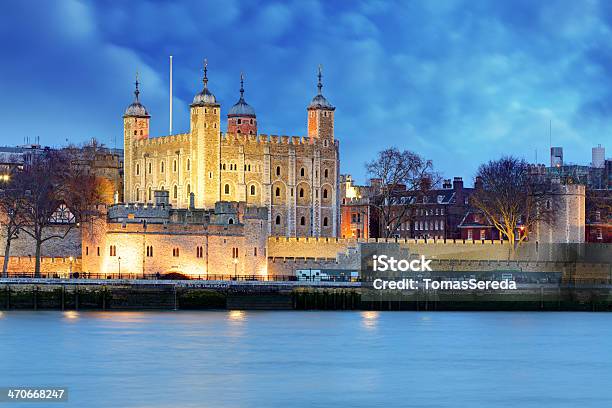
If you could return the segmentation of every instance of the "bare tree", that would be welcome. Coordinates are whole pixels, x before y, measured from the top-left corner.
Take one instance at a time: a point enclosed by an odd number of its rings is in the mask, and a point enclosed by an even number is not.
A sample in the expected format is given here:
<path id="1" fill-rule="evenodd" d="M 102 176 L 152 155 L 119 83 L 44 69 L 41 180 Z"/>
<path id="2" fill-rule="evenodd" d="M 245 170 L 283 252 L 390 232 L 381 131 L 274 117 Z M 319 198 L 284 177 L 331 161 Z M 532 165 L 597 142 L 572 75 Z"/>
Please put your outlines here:
<path id="1" fill-rule="evenodd" d="M 551 222 L 556 204 L 552 194 L 552 186 L 549 178 L 533 172 L 531 166 L 523 160 L 512 157 L 502 157 L 501 159 L 482 164 L 477 171 L 476 178 L 480 178 L 479 186 L 471 196 L 471 204 L 484 213 L 489 220 L 499 232 L 501 236 L 506 238 L 512 245 L 513 250 L 527 238 L 529 232 L 533 230 L 537 222 Z"/>
<path id="2" fill-rule="evenodd" d="M 371 203 L 378 212 L 383 234 L 387 239 L 397 232 L 402 223 L 413 216 L 413 209 L 419 197 L 423 196 L 439 181 L 439 177 L 433 170 L 433 163 L 417 154 L 406 150 L 402 151 L 394 147 L 379 152 L 376 159 L 366 164 L 367 175 L 375 181 L 371 184 L 372 191 Z"/>
<path id="3" fill-rule="evenodd" d="M 23 214 L 24 220 L 20 229 L 35 240 L 35 276 L 40 277 L 41 248 L 44 243 L 52 239 L 63 239 L 82 222 L 92 217 L 96 217 L 98 213 L 96 204 L 100 201 L 98 184 L 96 176 L 90 173 L 86 166 L 81 165 L 82 158 L 78 149 L 66 149 L 62 150 L 49 150 L 34 157 L 31 163 L 22 170 L 15 178 L 15 184 L 17 189 L 23 192 Z"/>
<path id="4" fill-rule="evenodd" d="M 23 205 L 22 203 L 23 197 L 20 191 L 14 188 L 11 179 L 0 191 L 0 225 L 6 233 L 5 242 L 4 259 L 2 271 L 2 277 L 8 277 L 8 267 L 10 256 L 10 250 L 12 241 L 18 238 L 18 234 L 22 226 L 23 220 Z"/>

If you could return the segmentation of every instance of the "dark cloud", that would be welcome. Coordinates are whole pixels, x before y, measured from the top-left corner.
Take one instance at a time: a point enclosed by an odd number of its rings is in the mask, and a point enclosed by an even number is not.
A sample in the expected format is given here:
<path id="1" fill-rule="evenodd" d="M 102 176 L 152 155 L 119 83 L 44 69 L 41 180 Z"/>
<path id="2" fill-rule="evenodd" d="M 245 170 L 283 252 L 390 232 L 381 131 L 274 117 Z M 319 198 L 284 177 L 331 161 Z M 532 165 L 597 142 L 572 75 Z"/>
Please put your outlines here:
<path id="1" fill-rule="evenodd" d="M 47 144 L 83 141 L 96 136 L 108 144 L 121 143 L 122 110 L 131 102 L 134 72 L 142 73 L 142 99 L 152 114 L 152 134 L 161 135 L 167 133 L 168 54 L 175 56 L 175 130 L 184 132 L 189 127 L 188 104 L 201 87 L 201 67 L 204 56 L 209 58 L 210 85 L 225 110 L 237 100 L 239 72 L 246 72 L 246 97 L 257 111 L 261 130 L 266 133 L 300 135 L 305 134 L 306 106 L 314 94 L 316 65 L 324 64 L 324 93 L 337 107 L 336 133 L 342 143 L 342 172 L 351 172 L 363 181 L 365 163 L 377 149 L 392 145 L 415 150 L 433 159 L 437 167 L 448 176 L 461 175 L 470 179 L 479 162 L 510 153 L 531 159 L 538 148 L 540 160 L 547 153 L 549 122 L 553 122 L 553 143 L 564 146 L 569 160 L 588 163 L 591 146 L 610 139 L 612 104 L 612 46 L 609 42 L 612 18 L 609 2 L 544 1 L 394 1 L 329 2 L 312 0 L 276 1 L 182 1 L 82 2 L 73 0 L 58 2 L 12 2 L 4 4 L 0 20 L 0 39 L 4 55 L 0 70 L 0 105 L 4 121 L 0 143 L 16 144 L 26 136 L 38 136 Z"/>

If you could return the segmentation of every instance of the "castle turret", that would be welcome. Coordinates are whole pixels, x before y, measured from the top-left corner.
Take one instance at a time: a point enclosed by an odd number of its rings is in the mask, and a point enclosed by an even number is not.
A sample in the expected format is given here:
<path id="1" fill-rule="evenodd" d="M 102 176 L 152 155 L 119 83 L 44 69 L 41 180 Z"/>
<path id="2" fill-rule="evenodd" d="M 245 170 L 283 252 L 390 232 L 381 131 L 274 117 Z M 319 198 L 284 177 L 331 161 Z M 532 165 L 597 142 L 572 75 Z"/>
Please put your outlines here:
<path id="1" fill-rule="evenodd" d="M 124 168 L 126 169 L 124 177 L 124 199 L 129 202 L 139 201 L 144 200 L 144 188 L 139 185 L 138 180 L 144 172 L 133 153 L 133 146 L 134 142 L 149 138 L 149 124 L 150 116 L 144 105 L 139 101 L 139 86 L 138 75 L 136 75 L 134 96 L 135 95 L 134 101 L 126 109 L 123 116 L 124 122 Z M 132 191 L 128 191 L 129 186 L 136 185 Z"/>
<path id="2" fill-rule="evenodd" d="M 318 93 L 312 100 L 307 108 L 308 114 L 308 135 L 311 139 L 315 138 L 328 139 L 333 141 L 334 137 L 334 113 L 335 107 L 322 95 L 322 73 L 321 66 L 319 66 L 318 75 Z"/>
<path id="3" fill-rule="evenodd" d="M 240 82 L 240 98 L 236 104 L 231 108 L 228 114 L 227 132 L 231 134 L 257 134 L 257 121 L 255 111 L 244 99 L 244 77 L 241 73 Z"/>
<path id="4" fill-rule="evenodd" d="M 207 67 L 206 59 L 204 65 L 203 88 L 201 92 L 196 94 L 191 105 L 191 132 L 194 137 L 193 142 L 195 146 L 196 159 L 191 171 L 196 173 L 197 184 L 194 188 L 196 207 L 213 208 L 216 201 L 220 201 L 220 141 L 221 137 L 220 128 L 220 106 L 217 102 L 215 97 L 208 88 Z"/>

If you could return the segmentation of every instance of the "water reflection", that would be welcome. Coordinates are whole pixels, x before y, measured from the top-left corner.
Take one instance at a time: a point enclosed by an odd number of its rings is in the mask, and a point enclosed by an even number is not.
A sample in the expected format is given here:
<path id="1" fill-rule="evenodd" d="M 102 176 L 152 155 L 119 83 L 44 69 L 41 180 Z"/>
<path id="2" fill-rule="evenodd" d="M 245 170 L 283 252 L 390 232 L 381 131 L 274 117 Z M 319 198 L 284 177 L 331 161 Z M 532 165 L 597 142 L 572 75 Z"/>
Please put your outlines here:
<path id="1" fill-rule="evenodd" d="M 101 319 L 107 319 L 113 322 L 122 323 L 135 323 L 145 321 L 147 317 L 147 312 L 117 311 L 111 312 L 96 312 L 93 317 Z"/>
<path id="2" fill-rule="evenodd" d="M 376 311 L 364 311 L 362 312 L 361 313 L 361 322 L 363 327 L 367 329 L 376 329 L 377 326 L 380 313 Z"/>
<path id="3" fill-rule="evenodd" d="M 72 320 L 80 318 L 79 317 L 79 313 L 76 311 L 70 310 L 72 311 L 67 311 L 63 312 L 63 317 L 66 319 Z"/>
<path id="4" fill-rule="evenodd" d="M 229 312 L 229 320 L 232 321 L 238 322 L 243 321 L 246 317 L 246 315 L 244 311 L 240 310 L 233 310 Z"/>

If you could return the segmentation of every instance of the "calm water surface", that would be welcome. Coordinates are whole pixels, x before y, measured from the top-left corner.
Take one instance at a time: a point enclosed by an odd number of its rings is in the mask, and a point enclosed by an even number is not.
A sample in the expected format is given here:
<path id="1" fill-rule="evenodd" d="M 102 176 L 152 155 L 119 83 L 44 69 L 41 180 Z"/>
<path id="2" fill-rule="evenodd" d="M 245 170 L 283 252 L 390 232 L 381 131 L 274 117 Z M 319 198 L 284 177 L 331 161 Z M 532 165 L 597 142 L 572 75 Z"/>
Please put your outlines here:
<path id="1" fill-rule="evenodd" d="M 65 386 L 70 389 L 70 402 L 50 405 L 59 407 L 442 407 L 612 407 L 612 314 L 560 313 L 262 312 L 10 312 L 0 313 L 0 386 L 50 385 Z M 46 404 L 19 404 L 18 407 L 40 407 Z"/>

